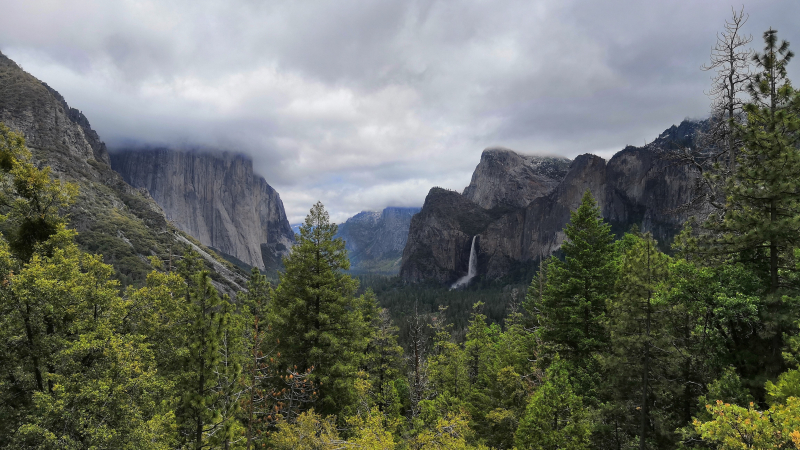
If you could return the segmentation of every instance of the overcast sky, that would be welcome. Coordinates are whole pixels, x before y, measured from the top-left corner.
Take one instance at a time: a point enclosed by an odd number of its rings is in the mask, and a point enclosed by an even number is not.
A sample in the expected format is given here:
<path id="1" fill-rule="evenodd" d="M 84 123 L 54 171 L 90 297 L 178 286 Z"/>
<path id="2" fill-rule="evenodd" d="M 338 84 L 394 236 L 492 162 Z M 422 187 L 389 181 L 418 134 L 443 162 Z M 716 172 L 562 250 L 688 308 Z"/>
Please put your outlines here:
<path id="1" fill-rule="evenodd" d="M 199 0 L 0 0 L 0 50 L 63 95 L 71 106 L 81 109 L 111 149 L 132 144 L 219 148 L 251 154 L 257 170 L 280 194 L 292 223 L 301 221 L 315 201 L 322 200 L 337 223 L 362 210 L 379 210 L 386 206 L 421 206 L 430 186 L 464 189 L 484 147 L 501 145 L 529 154 L 556 154 L 569 157 L 588 152 L 608 157 L 628 144 L 640 145 L 687 117 L 698 118 L 708 114 L 709 73 L 700 70 L 731 11 L 731 2 L 708 0 L 569 1 L 393 0 L 357 1 Z M 800 0 L 750 2 L 744 5 L 751 17 L 744 30 L 754 36 L 753 48 L 763 48 L 762 33 L 771 26 L 800 54 Z M 790 76 L 800 85 L 800 62 L 790 65 Z"/>

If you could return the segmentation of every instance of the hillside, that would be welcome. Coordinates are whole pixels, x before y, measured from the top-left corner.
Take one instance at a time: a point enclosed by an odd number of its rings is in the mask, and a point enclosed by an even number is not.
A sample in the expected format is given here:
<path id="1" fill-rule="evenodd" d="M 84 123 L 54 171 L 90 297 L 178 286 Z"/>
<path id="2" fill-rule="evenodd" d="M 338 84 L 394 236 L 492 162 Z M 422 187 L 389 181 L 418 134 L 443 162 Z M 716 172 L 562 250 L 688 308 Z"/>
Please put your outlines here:
<path id="1" fill-rule="evenodd" d="M 466 273 L 473 236 L 477 236 L 478 276 L 487 280 L 527 276 L 540 259 L 556 252 L 564 239 L 563 228 L 585 191 L 590 191 L 600 205 L 604 217 L 618 234 L 635 224 L 652 233 L 666 247 L 690 214 L 678 208 L 688 202 L 693 190 L 693 179 L 689 167 L 676 165 L 661 155 L 671 145 L 690 145 L 701 123 L 685 121 L 661 134 L 654 142 L 643 147 L 628 147 L 617 153 L 608 161 L 591 154 L 580 155 L 572 161 L 564 172 L 551 170 L 552 165 L 530 165 L 530 158 L 508 150 L 486 149 L 475 171 L 472 182 L 462 193 L 431 188 L 421 212 L 411 222 L 408 241 L 403 253 L 400 275 L 407 282 L 433 281 L 444 284 L 451 283 Z M 515 196 L 508 192 L 515 190 L 521 193 Z M 517 202 L 501 200 L 515 198 Z"/>

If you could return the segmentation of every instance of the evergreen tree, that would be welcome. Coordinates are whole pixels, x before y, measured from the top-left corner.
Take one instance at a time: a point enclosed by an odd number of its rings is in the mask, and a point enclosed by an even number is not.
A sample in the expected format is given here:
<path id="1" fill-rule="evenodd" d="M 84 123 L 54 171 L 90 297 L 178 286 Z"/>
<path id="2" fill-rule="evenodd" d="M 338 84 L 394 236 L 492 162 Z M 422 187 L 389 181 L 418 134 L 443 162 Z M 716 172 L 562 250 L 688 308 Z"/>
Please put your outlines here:
<path id="1" fill-rule="evenodd" d="M 593 395 L 588 392 L 597 381 L 594 375 L 597 369 L 594 364 L 592 354 L 607 349 L 609 338 L 605 327 L 606 301 L 613 292 L 616 277 L 615 254 L 610 226 L 600 217 L 600 211 L 591 194 L 587 190 L 578 209 L 572 213 L 570 222 L 565 228 L 566 239 L 562 245 L 564 260 L 553 258 L 547 263 L 547 276 L 541 289 L 541 296 L 537 295 L 541 288 L 535 281 L 529 290 L 528 307 L 538 320 L 542 340 L 567 361 L 574 364 L 573 376 L 584 377 L 579 388 L 584 395 Z"/>
<path id="2" fill-rule="evenodd" d="M 318 411 L 323 414 L 341 413 L 356 402 L 353 383 L 368 343 L 371 317 L 365 316 L 368 300 L 355 297 L 357 282 L 343 271 L 349 270 L 349 262 L 343 240 L 334 237 L 338 226 L 329 222 L 329 216 L 320 202 L 313 206 L 302 227 L 292 253 L 283 261 L 286 269 L 280 276 L 280 283 L 270 304 L 269 318 L 273 335 L 279 342 L 277 347 L 282 359 L 297 367 L 302 372 L 312 368 L 312 379 L 319 390 Z"/>
<path id="3" fill-rule="evenodd" d="M 524 415 L 521 419 L 515 438 L 516 449 L 538 449 L 545 450 L 566 449 L 577 450 L 589 448 L 591 427 L 588 412 L 583 405 L 581 397 L 576 394 L 570 382 L 566 364 L 557 357 L 547 371 L 544 382 L 531 397 Z"/>
<path id="4" fill-rule="evenodd" d="M 609 327 L 613 352 L 604 358 L 609 383 L 616 392 L 613 397 L 624 404 L 631 416 L 626 421 L 629 425 L 628 432 L 634 432 L 633 424 L 637 421 L 639 448 L 643 450 L 664 437 L 664 433 L 670 433 L 675 429 L 663 425 L 666 421 L 651 409 L 655 398 L 664 399 L 662 377 L 658 376 L 667 365 L 666 360 L 670 355 L 669 336 L 664 325 L 667 308 L 664 301 L 656 295 L 668 276 L 669 258 L 658 250 L 656 242 L 649 233 L 637 238 L 622 257 L 617 295 L 609 302 Z"/>
<path id="5" fill-rule="evenodd" d="M 762 268 L 767 278 L 770 292 L 774 293 L 782 286 L 786 286 L 784 271 L 794 271 L 794 250 L 800 243 L 800 139 L 800 97 L 787 78 L 786 67 L 793 55 L 786 41 L 778 42 L 776 31 L 771 29 L 764 33 L 765 51 L 754 56 L 757 67 L 761 69 L 748 89 L 753 99 L 743 108 L 747 115 L 747 122 L 737 128 L 742 143 L 734 176 L 729 179 L 725 187 L 727 197 L 726 214 L 720 218 L 713 217 L 706 225 L 718 234 L 718 238 L 711 241 L 711 249 L 755 262 Z"/>
<path id="6" fill-rule="evenodd" d="M 397 344 L 397 334 L 398 328 L 392 324 L 388 310 L 382 308 L 373 321 L 373 331 L 366 354 L 366 368 L 373 385 L 375 403 L 381 413 L 391 417 L 399 417 L 402 413 L 401 406 L 402 404 L 395 386 L 395 382 L 402 377 L 403 360 L 403 349 Z"/>
<path id="7" fill-rule="evenodd" d="M 234 433 L 234 421 L 238 405 L 232 398 L 236 387 L 236 381 L 241 371 L 241 358 L 245 355 L 238 338 L 241 330 L 231 310 L 232 306 L 227 296 L 220 298 L 196 253 L 190 251 L 185 254 L 181 264 L 180 271 L 187 283 L 186 300 L 188 317 L 182 333 L 184 340 L 180 354 L 181 371 L 178 377 L 178 393 L 180 397 L 176 411 L 181 442 L 196 450 L 216 446 L 223 446 L 230 442 Z"/>

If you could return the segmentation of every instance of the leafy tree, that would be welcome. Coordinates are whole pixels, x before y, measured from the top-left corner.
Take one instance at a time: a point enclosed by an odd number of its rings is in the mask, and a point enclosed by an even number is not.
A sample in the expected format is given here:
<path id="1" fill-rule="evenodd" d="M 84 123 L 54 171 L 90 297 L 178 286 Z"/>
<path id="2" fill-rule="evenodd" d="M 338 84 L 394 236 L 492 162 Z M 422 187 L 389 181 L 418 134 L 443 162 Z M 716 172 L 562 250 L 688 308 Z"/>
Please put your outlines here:
<path id="1" fill-rule="evenodd" d="M 737 372 L 756 379 L 764 369 L 765 357 L 770 341 L 763 340 L 764 330 L 759 314 L 763 307 L 763 301 L 758 295 L 762 290 L 759 278 L 741 264 L 730 264 L 717 267 L 699 266 L 684 259 L 676 259 L 670 262 L 668 283 L 662 287 L 658 295 L 664 309 L 661 320 L 665 333 L 663 337 L 670 351 L 662 357 L 661 364 L 664 368 L 664 384 L 672 401 L 660 403 L 670 412 L 673 422 L 687 424 L 698 412 L 697 397 L 708 391 L 708 396 L 712 394 L 715 379 L 731 379 Z M 757 388 L 757 384 L 743 387 Z M 704 400 L 700 409 L 704 410 Z"/>
<path id="2" fill-rule="evenodd" d="M 313 206 L 302 227 L 292 253 L 283 261 L 286 269 L 280 276 L 280 283 L 270 304 L 269 319 L 274 337 L 280 340 L 277 348 L 283 359 L 297 366 L 299 371 L 313 369 L 311 378 L 319 389 L 318 412 L 325 414 L 341 413 L 356 402 L 353 384 L 369 340 L 371 318 L 364 315 L 377 309 L 369 303 L 374 301 L 374 297 L 355 298 L 357 282 L 344 272 L 350 267 L 343 241 L 334 237 L 338 226 L 329 222 L 329 216 L 320 202 Z"/>
<path id="3" fill-rule="evenodd" d="M 142 337 L 119 332 L 127 307 L 118 294 L 118 284 L 112 280 L 113 268 L 102 263 L 101 257 L 81 253 L 73 243 L 52 249 L 52 255 L 33 254 L 28 263 L 20 266 L 17 273 L 6 272 L 0 294 L 4 366 L 4 381 L 0 386 L 0 395 L 6 400 L 0 408 L 4 417 L 2 440 L 19 448 L 73 447 L 77 446 L 113 448 L 153 448 L 169 444 L 170 413 L 159 408 L 158 397 L 165 394 L 165 387 L 157 377 L 153 356 Z M 8 244 L 0 237 L 0 257 L 8 263 L 10 255 Z"/>
<path id="4" fill-rule="evenodd" d="M 720 401 L 705 406 L 713 419 L 706 421 L 695 420 L 693 424 L 697 432 L 706 442 L 715 444 L 721 449 L 738 449 L 795 448 L 800 448 L 800 400 L 796 397 L 789 397 L 784 404 L 777 404 L 764 411 L 758 410 L 752 401 L 747 408 Z"/>
<path id="5" fill-rule="evenodd" d="M 576 394 L 570 382 L 566 364 L 557 357 L 546 372 L 544 384 L 540 386 L 529 400 L 525 414 L 521 419 L 515 437 L 516 449 L 588 449 L 590 442 L 591 424 L 588 412 L 583 405 L 582 398 Z"/>
<path id="6" fill-rule="evenodd" d="M 60 213 L 60 209 L 72 204 L 77 194 L 77 186 L 50 178 L 50 167 L 39 169 L 31 161 L 31 155 L 22 136 L 9 130 L 4 124 L 0 123 L 0 201 L 2 230 L 14 255 L 22 261 L 27 263 L 33 255 L 37 246 L 48 242 L 52 245 L 60 242 L 50 238 L 63 231 L 66 220 Z"/>

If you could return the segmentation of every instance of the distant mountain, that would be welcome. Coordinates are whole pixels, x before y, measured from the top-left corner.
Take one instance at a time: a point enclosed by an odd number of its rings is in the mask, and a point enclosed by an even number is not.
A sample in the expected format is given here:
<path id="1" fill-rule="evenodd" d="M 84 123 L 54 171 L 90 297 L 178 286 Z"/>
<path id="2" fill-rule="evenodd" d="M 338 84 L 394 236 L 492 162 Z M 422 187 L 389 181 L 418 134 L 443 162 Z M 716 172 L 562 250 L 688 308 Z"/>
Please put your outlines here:
<path id="1" fill-rule="evenodd" d="M 351 263 L 351 272 L 358 273 L 370 273 L 397 274 L 400 268 L 402 253 L 406 243 L 411 218 L 420 211 L 420 208 L 389 207 L 380 212 L 365 211 L 353 216 L 344 223 L 339 225 L 337 236 L 345 241 Z"/>
<path id="2" fill-rule="evenodd" d="M 78 185 L 79 193 L 76 204 L 69 210 L 69 226 L 78 231 L 77 242 L 84 250 L 103 254 L 105 261 L 116 268 L 116 276 L 125 284 L 143 283 L 146 276 L 152 269 L 146 256 L 158 256 L 168 265 L 187 248 L 195 248 L 205 257 L 216 286 L 226 292 L 233 292 L 243 286 L 244 279 L 238 270 L 187 234 L 174 227 L 166 218 L 163 211 L 145 190 L 136 189 L 125 182 L 122 177 L 112 170 L 106 146 L 80 111 L 70 107 L 59 93 L 24 71 L 15 63 L 0 53 L 0 120 L 13 130 L 23 135 L 36 163 L 52 167 L 52 175 Z"/>
<path id="3" fill-rule="evenodd" d="M 688 167 L 677 165 L 661 156 L 663 149 L 676 145 L 692 145 L 702 122 L 684 121 L 678 126 L 672 126 L 651 143 L 643 147 L 628 147 L 617 153 L 607 162 L 598 156 L 587 154 L 579 156 L 564 170 L 567 160 L 558 160 L 536 165 L 531 158 L 506 149 L 487 149 L 475 170 L 472 181 L 463 194 L 438 188 L 431 189 L 420 212 L 412 220 L 399 274 L 407 282 L 437 281 L 444 284 L 451 283 L 467 273 L 472 240 L 475 235 L 479 278 L 492 279 L 517 276 L 528 271 L 540 258 L 549 256 L 559 249 L 564 238 L 563 229 L 586 190 L 591 191 L 613 231 L 622 233 L 635 223 L 644 231 L 649 231 L 663 244 L 668 245 L 690 214 L 678 208 L 688 202 L 693 190 L 693 175 Z"/>
<path id="4" fill-rule="evenodd" d="M 111 166 L 133 187 L 146 189 L 163 209 L 167 218 L 180 229 L 234 261 L 274 273 L 281 265 L 281 258 L 287 254 L 294 241 L 294 236 L 279 195 L 263 178 L 253 173 L 252 159 L 243 155 L 228 153 L 211 153 L 160 148 L 117 150 L 111 152 Z"/>

